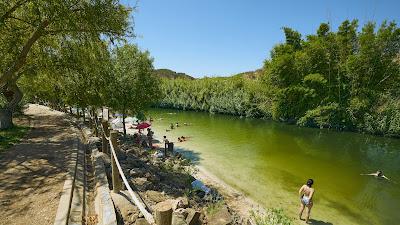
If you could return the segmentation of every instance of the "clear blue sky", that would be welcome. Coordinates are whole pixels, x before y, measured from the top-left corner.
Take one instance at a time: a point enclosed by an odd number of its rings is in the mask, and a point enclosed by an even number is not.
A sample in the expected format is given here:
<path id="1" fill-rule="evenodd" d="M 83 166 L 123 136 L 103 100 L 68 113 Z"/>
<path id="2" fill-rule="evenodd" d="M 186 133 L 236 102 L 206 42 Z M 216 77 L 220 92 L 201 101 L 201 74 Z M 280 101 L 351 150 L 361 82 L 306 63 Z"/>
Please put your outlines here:
<path id="1" fill-rule="evenodd" d="M 134 15 L 136 38 L 130 41 L 138 44 L 142 50 L 149 50 L 154 60 L 154 68 L 167 68 L 179 72 L 184 72 L 196 77 L 211 76 L 226 76 L 261 68 L 271 49 L 274 45 L 285 40 L 281 27 L 286 26 L 296 29 L 303 34 L 314 33 L 321 22 L 330 22 L 335 31 L 344 19 L 358 19 L 361 25 L 368 21 L 376 21 L 378 25 L 384 20 L 394 20 L 400 25 L 400 0 L 303 0 L 299 1 L 279 0 L 274 1 L 260 0 L 139 0 L 138 8 Z M 132 0 L 122 0 L 123 3 L 133 6 L 136 1 Z"/>

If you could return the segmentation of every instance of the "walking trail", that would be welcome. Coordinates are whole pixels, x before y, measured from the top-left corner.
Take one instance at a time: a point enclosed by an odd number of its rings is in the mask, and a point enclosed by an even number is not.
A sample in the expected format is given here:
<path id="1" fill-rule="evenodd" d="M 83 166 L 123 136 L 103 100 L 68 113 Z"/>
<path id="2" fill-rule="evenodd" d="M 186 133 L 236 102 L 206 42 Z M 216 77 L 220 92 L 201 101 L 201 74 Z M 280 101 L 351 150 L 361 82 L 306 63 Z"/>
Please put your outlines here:
<path id="1" fill-rule="evenodd" d="M 47 107 L 38 105 L 31 104 L 25 111 L 25 116 L 15 121 L 20 125 L 30 126 L 32 128 L 23 140 L 18 144 L 0 154 L 0 208 L 1 216 L 0 225 L 18 225 L 22 224 L 41 225 L 53 224 L 57 210 L 62 190 L 67 173 L 67 160 L 71 153 L 73 148 L 79 144 L 77 137 L 72 127 L 66 114 L 52 110 Z"/>

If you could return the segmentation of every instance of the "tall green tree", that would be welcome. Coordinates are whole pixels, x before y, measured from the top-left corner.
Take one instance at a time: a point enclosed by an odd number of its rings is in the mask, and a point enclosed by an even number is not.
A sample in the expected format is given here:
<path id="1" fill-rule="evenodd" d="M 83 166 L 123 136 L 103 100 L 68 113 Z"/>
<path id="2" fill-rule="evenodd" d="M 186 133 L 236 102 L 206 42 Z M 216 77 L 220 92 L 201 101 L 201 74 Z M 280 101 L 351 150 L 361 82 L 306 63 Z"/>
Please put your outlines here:
<path id="1" fill-rule="evenodd" d="M 127 44 L 120 47 L 115 48 L 113 52 L 112 58 L 114 78 L 108 87 L 110 96 L 109 95 L 108 105 L 114 110 L 123 114 L 123 131 L 126 136 L 126 130 L 125 119 L 127 114 L 137 114 L 156 101 L 161 97 L 161 93 L 159 85 L 159 79 L 154 75 L 153 70 L 152 60 L 150 57 L 148 52 L 141 52 L 136 45 Z"/>
<path id="2" fill-rule="evenodd" d="M 0 112 L 0 128 L 6 128 L 12 125 L 12 112 L 16 107 L 22 98 L 22 93 L 19 88 L 17 82 L 20 77 L 31 74 L 33 69 L 38 65 L 45 65 L 49 55 L 57 54 L 57 48 L 63 40 L 75 39 L 82 36 L 101 37 L 108 37 L 112 39 L 121 38 L 131 31 L 129 24 L 129 17 L 130 9 L 120 4 L 118 0 L 95 0 L 91 1 L 79 0 L 54 0 L 50 1 L 40 0 L 11 0 L 0 2 L 0 90 L 6 101 Z"/>

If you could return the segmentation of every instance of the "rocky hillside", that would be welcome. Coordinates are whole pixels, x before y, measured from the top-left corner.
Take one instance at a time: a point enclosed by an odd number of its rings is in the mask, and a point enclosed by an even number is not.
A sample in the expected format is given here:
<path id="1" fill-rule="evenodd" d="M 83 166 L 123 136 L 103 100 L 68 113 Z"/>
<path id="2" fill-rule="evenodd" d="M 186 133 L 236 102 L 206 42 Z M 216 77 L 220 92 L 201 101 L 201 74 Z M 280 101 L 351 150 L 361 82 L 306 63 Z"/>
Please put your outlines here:
<path id="1" fill-rule="evenodd" d="M 262 69 L 258 69 L 254 71 L 243 72 L 233 76 L 240 76 L 244 78 L 251 79 L 256 79 L 262 75 L 263 71 Z"/>
<path id="2" fill-rule="evenodd" d="M 174 71 L 167 69 L 155 69 L 154 72 L 157 75 L 164 78 L 175 79 L 179 78 L 186 79 L 195 80 L 193 79 L 196 79 L 191 76 L 184 73 L 178 73 Z"/>

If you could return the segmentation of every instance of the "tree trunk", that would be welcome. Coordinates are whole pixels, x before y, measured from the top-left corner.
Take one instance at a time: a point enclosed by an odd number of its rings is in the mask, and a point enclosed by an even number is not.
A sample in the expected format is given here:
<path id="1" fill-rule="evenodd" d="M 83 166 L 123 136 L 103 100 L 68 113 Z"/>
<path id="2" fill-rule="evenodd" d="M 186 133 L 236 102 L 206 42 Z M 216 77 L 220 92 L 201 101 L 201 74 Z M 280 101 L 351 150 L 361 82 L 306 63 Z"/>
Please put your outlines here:
<path id="1" fill-rule="evenodd" d="M 0 88 L 2 88 L 13 82 L 15 83 L 19 77 L 20 76 L 13 77 L 13 75 L 17 73 L 25 63 L 26 61 L 27 56 L 34 43 L 42 36 L 44 30 L 50 23 L 51 22 L 47 20 L 43 20 L 40 24 L 37 29 L 27 41 L 23 47 L 20 53 L 13 66 L 9 67 L 0 77 Z"/>
<path id="2" fill-rule="evenodd" d="M 82 112 L 83 122 L 86 122 L 85 112 L 85 108 L 82 108 Z"/>
<path id="3" fill-rule="evenodd" d="M 69 105 L 69 111 L 71 115 L 73 114 L 72 109 L 71 105 L 70 107 Z"/>
<path id="4" fill-rule="evenodd" d="M 126 116 L 124 112 L 123 115 L 123 122 L 122 120 L 123 124 L 123 128 L 124 136 L 126 136 L 126 130 L 125 117 Z"/>
<path id="5" fill-rule="evenodd" d="M 95 128 L 95 134 L 97 138 L 99 135 L 98 128 L 97 124 L 98 126 L 98 121 L 97 112 L 95 111 L 97 111 L 94 107 L 92 110 L 93 120 Z"/>
<path id="6" fill-rule="evenodd" d="M 23 96 L 22 93 L 18 87 L 15 83 L 11 84 L 8 84 L 2 92 L 7 101 L 7 103 L 5 107 L 4 108 L 8 110 L 13 112 L 17 107 L 19 102 L 21 101 Z"/>
<path id="7" fill-rule="evenodd" d="M 13 126 L 12 119 L 12 111 L 7 109 L 0 109 L 0 130 L 11 128 Z"/>

